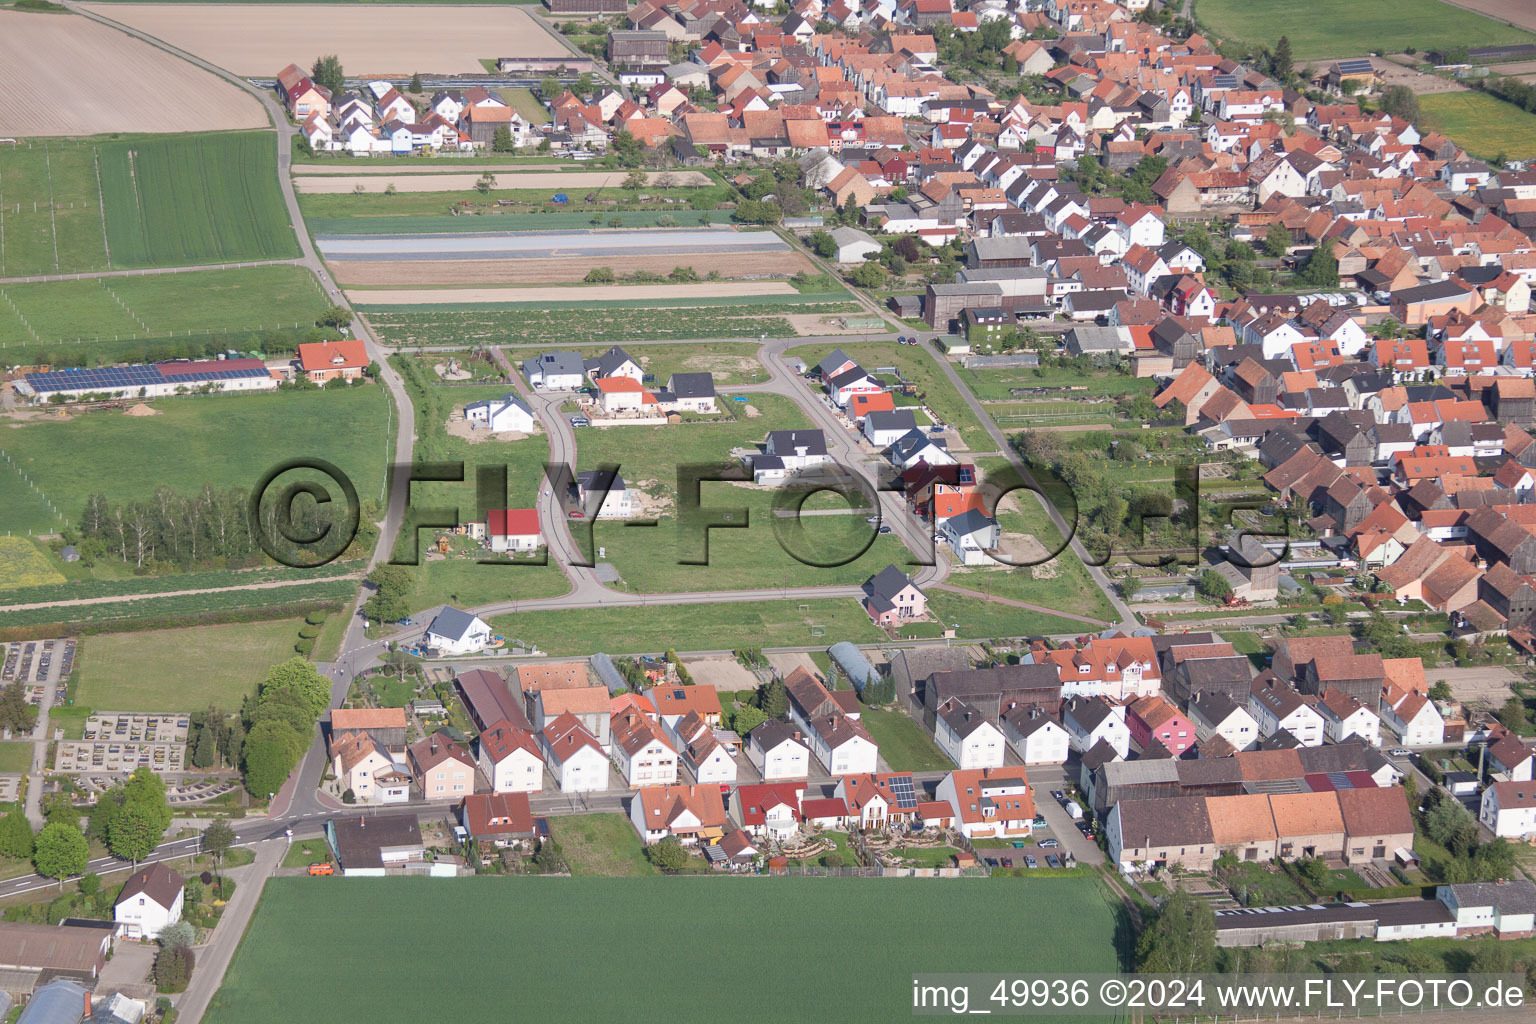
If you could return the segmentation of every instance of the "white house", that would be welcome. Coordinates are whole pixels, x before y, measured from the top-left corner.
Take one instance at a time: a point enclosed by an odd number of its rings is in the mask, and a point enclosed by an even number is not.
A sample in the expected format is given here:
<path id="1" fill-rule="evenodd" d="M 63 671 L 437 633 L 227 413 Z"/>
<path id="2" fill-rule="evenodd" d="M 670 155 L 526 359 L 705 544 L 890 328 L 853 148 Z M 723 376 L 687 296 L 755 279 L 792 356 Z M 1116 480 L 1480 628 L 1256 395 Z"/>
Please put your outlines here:
<path id="1" fill-rule="evenodd" d="M 678 778 L 678 754 L 676 749 L 663 733 L 659 725 L 650 718 L 632 707 L 612 716 L 612 753 L 615 764 L 632 789 L 650 786 L 675 785 Z"/>
<path id="2" fill-rule="evenodd" d="M 748 759 L 766 782 L 807 779 L 809 771 L 810 749 L 799 730 L 785 722 L 771 721 L 760 725 L 749 734 L 745 748 Z"/>
<path id="3" fill-rule="evenodd" d="M 1374 747 L 1380 746 L 1380 733 L 1381 721 L 1377 713 L 1363 703 L 1331 686 L 1315 706 L 1315 710 L 1321 715 L 1324 721 L 1325 736 L 1329 742 L 1340 743 L 1351 736 L 1359 736 L 1367 744 Z"/>
<path id="4" fill-rule="evenodd" d="M 184 879 L 162 863 L 156 863 L 140 868 L 123 884 L 114 907 L 114 917 L 119 935 L 128 938 L 155 939 L 166 926 L 181 920 L 184 902 Z"/>
<path id="5" fill-rule="evenodd" d="M 1258 725 L 1261 738 L 1271 738 L 1283 729 L 1291 733 L 1302 746 L 1313 747 L 1323 745 L 1325 732 L 1322 716 L 1293 688 L 1283 682 L 1271 678 L 1254 681 L 1250 691 L 1248 710 Z"/>
<path id="6" fill-rule="evenodd" d="M 1256 746 L 1260 738 L 1257 723 L 1247 709 L 1222 692 L 1202 692 L 1194 693 L 1188 704 L 1187 711 L 1191 723 L 1195 726 L 1197 739 L 1202 744 L 1219 735 L 1238 751 L 1249 750 Z"/>
<path id="7" fill-rule="evenodd" d="M 505 432 L 532 433 L 534 421 L 530 408 L 516 395 L 510 393 L 502 398 L 468 403 L 465 408 L 465 419 L 472 425 L 485 428 L 494 433 Z"/>
<path id="8" fill-rule="evenodd" d="M 796 473 L 822 465 L 830 461 L 824 434 L 821 430 L 807 429 L 769 431 L 766 440 L 766 454 L 781 461 L 783 470 L 788 473 Z"/>
<path id="9" fill-rule="evenodd" d="M 803 788 L 792 784 L 765 784 L 739 786 L 730 793 L 729 810 L 732 816 L 744 830 L 756 837 L 770 837 L 782 842 L 791 838 L 798 832 L 800 819 L 800 806 Z"/>
<path id="10" fill-rule="evenodd" d="M 1536 835 L 1536 782 L 1495 781 L 1483 792 L 1479 816 L 1479 820 L 1497 836 L 1512 839 L 1527 840 Z"/>
<path id="11" fill-rule="evenodd" d="M 503 719 L 481 733 L 477 739 L 478 766 L 490 782 L 493 792 L 538 792 L 542 789 L 544 761 L 537 739 L 531 731 L 513 725 L 510 721 Z"/>
<path id="12" fill-rule="evenodd" d="M 934 466 L 955 464 L 957 460 L 948 452 L 946 444 L 940 437 L 914 428 L 893 442 L 885 453 L 886 458 L 894 465 L 904 470 L 909 469 L 921 462 Z"/>
<path id="13" fill-rule="evenodd" d="M 840 408 L 845 407 L 855 394 L 870 394 L 879 393 L 885 390 L 883 383 L 869 374 L 861 367 L 856 364 L 850 368 L 825 378 L 824 386 L 827 393 Z"/>
<path id="14" fill-rule="evenodd" d="M 586 380 L 584 361 L 579 353 L 571 351 L 556 351 L 543 354 L 523 362 L 523 371 L 530 385 L 535 388 L 545 390 L 579 390 Z"/>
<path id="15" fill-rule="evenodd" d="M 1005 739 L 1000 729 L 978 710 L 957 699 L 952 698 L 945 701 L 936 709 L 935 737 L 942 750 L 963 770 L 1001 767 L 1004 763 Z"/>
<path id="16" fill-rule="evenodd" d="M 1388 686 L 1383 694 L 1379 707 L 1382 722 L 1398 737 L 1401 744 L 1408 747 L 1441 745 L 1444 741 L 1444 721 L 1434 703 L 1424 694 L 1406 692 L 1398 686 Z"/>
<path id="17" fill-rule="evenodd" d="M 1071 747 L 1080 753 L 1085 753 L 1101 742 L 1107 742 L 1122 759 L 1128 755 L 1130 744 L 1130 732 L 1125 720 L 1126 708 L 1100 697 L 1092 698 L 1073 698 L 1063 703 L 1061 711 L 1061 725 L 1068 735 Z"/>
<path id="18" fill-rule="evenodd" d="M 1036 810 L 1024 768 L 995 768 L 987 770 L 963 770 L 952 772 L 937 784 L 935 801 L 948 803 L 953 808 L 957 828 L 969 839 L 1027 836 L 1031 834 Z"/>
<path id="19" fill-rule="evenodd" d="M 527 553 L 536 551 L 543 542 L 536 509 L 494 509 L 487 512 L 486 532 L 492 552 L 501 553 L 512 552 Z"/>
<path id="20" fill-rule="evenodd" d="M 1497 882 L 1473 883 L 1439 886 L 1435 897 L 1454 914 L 1458 935 L 1492 933 L 1501 938 L 1527 936 L 1536 930 L 1536 883 L 1520 878 Z"/>
<path id="21" fill-rule="evenodd" d="M 887 411 L 871 411 L 864 417 L 863 434 L 874 447 L 885 449 L 917 427 L 913 410 L 904 408 Z"/>
<path id="22" fill-rule="evenodd" d="M 644 788 L 631 800 L 630 818 L 644 843 L 650 845 L 670 836 L 685 845 L 713 845 L 722 836 L 727 817 L 719 787 L 710 785 L 677 785 Z"/>
<path id="23" fill-rule="evenodd" d="M 348 731 L 332 736 L 330 748 L 333 772 L 336 777 L 338 789 L 344 792 L 350 790 L 357 801 L 363 803 L 386 803 L 403 802 L 409 798 L 410 775 L 398 768 L 387 752 L 364 732 Z"/>
<path id="24" fill-rule="evenodd" d="M 669 378 L 666 387 L 658 396 L 658 402 L 663 412 L 710 414 L 717 413 L 716 394 L 712 374 L 708 372 L 673 373 Z"/>
<path id="25" fill-rule="evenodd" d="M 476 616 L 449 606 L 444 606 L 427 628 L 424 639 L 428 647 L 434 648 L 447 655 L 461 655 L 479 652 L 490 643 L 492 632 L 490 626 Z"/>
<path id="26" fill-rule="evenodd" d="M 1069 757 L 1070 739 L 1066 731 L 1041 709 L 1021 705 L 1010 710 L 1001 717 L 1002 731 L 1006 741 L 1026 765 L 1041 764 L 1064 764 Z"/>
<path id="27" fill-rule="evenodd" d="M 796 669 L 784 680 L 789 699 L 790 718 L 800 729 L 812 752 L 832 775 L 874 773 L 878 766 L 878 751 L 875 743 L 863 725 L 839 703 L 819 681 L 803 669 Z"/>
<path id="28" fill-rule="evenodd" d="M 634 508 L 632 499 L 622 475 L 613 471 L 590 470 L 578 473 L 575 479 L 578 506 L 589 516 L 601 519 L 628 518 L 633 515 Z M 589 505 L 601 495 L 601 505 L 594 514 Z"/>
<path id="29" fill-rule="evenodd" d="M 607 790 L 609 775 L 609 761 L 597 739 L 568 711 L 553 719 L 539 734 L 540 746 L 551 774 L 562 792 L 593 792 Z"/>
<path id="30" fill-rule="evenodd" d="M 614 346 L 601 355 L 584 361 L 584 368 L 587 376 L 595 382 L 598 378 L 611 377 L 629 377 L 637 383 L 644 382 L 644 369 L 622 349 Z"/>
<path id="31" fill-rule="evenodd" d="M 1000 534 L 998 522 L 977 509 L 971 509 L 959 515 L 942 520 L 939 525 L 940 536 L 951 548 L 957 561 L 964 565 L 984 565 L 992 563 L 992 559 L 984 552 L 997 548 Z"/>

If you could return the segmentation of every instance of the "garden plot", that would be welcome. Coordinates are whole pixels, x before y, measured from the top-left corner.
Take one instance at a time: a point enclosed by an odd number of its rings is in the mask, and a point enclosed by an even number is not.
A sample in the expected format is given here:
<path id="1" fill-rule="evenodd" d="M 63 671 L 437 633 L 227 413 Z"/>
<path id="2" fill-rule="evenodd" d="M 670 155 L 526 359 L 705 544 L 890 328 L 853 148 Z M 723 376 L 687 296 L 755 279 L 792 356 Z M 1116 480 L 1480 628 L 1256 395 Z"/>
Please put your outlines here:
<path id="1" fill-rule="evenodd" d="M 145 42 L 81 17 L 0 10 L 0 93 L 7 101 L 0 105 L 0 136 L 43 136 L 88 135 L 107 132 L 177 132 L 266 127 L 270 121 L 258 100 L 234 85 Z M 247 9 L 253 14 L 304 31 L 303 22 L 275 19 L 257 9 Z M 178 5 L 159 9 L 173 19 L 183 8 Z M 265 70 L 272 75 L 285 61 Z"/>
<path id="2" fill-rule="evenodd" d="M 474 173 L 401 173 L 389 167 L 365 167 L 361 172 L 312 174 L 307 170 L 294 176 L 294 185 L 300 194 L 352 194 L 360 188 L 366 192 L 382 192 L 391 184 L 397 192 L 443 192 L 476 189 L 484 173 L 496 173 L 491 169 L 477 167 Z M 502 172 L 497 175 L 497 189 L 530 189 L 575 190 L 618 188 L 624 184 L 629 172 Z M 714 182 L 698 171 L 649 172 L 648 183 L 662 187 L 683 186 L 709 186 Z"/>
<path id="3" fill-rule="evenodd" d="M 389 235 L 318 235 L 315 243 L 327 261 L 382 260 L 543 259 L 577 257 L 639 258 L 691 253 L 790 252 L 790 246 L 772 232 L 739 232 L 727 229 L 652 229 L 596 231 L 540 231 Z"/>
<path id="4" fill-rule="evenodd" d="M 210 4 L 111 4 L 86 8 L 147 33 L 241 76 L 271 77 L 291 62 L 308 69 L 319 56 L 336 53 L 349 75 L 407 79 L 413 74 L 484 74 L 479 58 L 558 56 L 567 52 L 558 41 L 538 27 L 527 12 L 515 6 L 375 6 L 303 4 L 285 5 L 279 12 L 262 5 Z"/>
<path id="5" fill-rule="evenodd" d="M 607 256 L 541 259 L 332 261 L 332 274 L 342 286 L 388 286 L 510 284 L 526 285 L 581 282 L 591 270 L 606 267 L 623 276 L 634 269 L 625 260 Z M 815 270 L 802 254 L 781 252 L 731 253 L 707 251 L 694 253 L 676 253 L 656 260 L 656 273 L 669 273 L 677 267 L 688 267 L 701 280 L 713 271 L 724 278 L 781 277 Z M 629 288 L 622 293 L 633 298 Z"/>
<path id="6" fill-rule="evenodd" d="M 560 290 L 561 300 L 600 302 L 619 299 L 668 300 L 695 298 L 722 298 L 796 294 L 794 288 L 786 282 L 722 282 L 675 285 L 598 285 Z M 373 307 L 408 305 L 440 305 L 451 306 L 486 303 L 548 303 L 550 292 L 546 289 L 496 288 L 465 288 L 461 289 L 407 289 L 349 290 L 348 297 L 354 302 Z"/>

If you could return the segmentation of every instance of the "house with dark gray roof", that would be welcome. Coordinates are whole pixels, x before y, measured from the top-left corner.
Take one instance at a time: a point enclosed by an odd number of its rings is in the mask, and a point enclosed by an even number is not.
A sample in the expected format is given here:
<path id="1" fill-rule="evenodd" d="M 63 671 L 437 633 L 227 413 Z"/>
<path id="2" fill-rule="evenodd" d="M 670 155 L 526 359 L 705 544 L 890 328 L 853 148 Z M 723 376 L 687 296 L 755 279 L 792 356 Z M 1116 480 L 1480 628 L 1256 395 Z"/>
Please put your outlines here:
<path id="1" fill-rule="evenodd" d="M 491 631 L 490 626 L 476 616 L 450 606 L 444 606 L 437 614 L 427 628 L 424 638 L 427 645 L 449 655 L 460 655 L 481 651 L 490 643 Z"/>
<path id="2" fill-rule="evenodd" d="M 326 837 L 344 876 L 384 876 L 388 867 L 401 865 L 411 860 L 421 860 L 425 855 L 423 840 L 415 813 L 333 818 L 325 823 Z"/>
<path id="3" fill-rule="evenodd" d="M 879 448 L 885 448 L 917 429 L 914 411 L 909 408 L 888 410 L 878 410 L 867 413 L 864 420 L 863 433 L 870 443 Z"/>
<path id="4" fill-rule="evenodd" d="M 718 411 L 716 404 L 716 392 L 711 373 L 705 372 L 672 373 L 665 388 L 657 394 L 658 403 L 664 412 L 714 413 Z"/>
<path id="5" fill-rule="evenodd" d="M 579 352 L 571 351 L 556 351 L 544 353 L 522 363 L 523 374 L 533 388 L 544 390 L 578 390 L 583 387 L 586 377 L 585 363 Z"/>
<path id="6" fill-rule="evenodd" d="M 623 376 L 631 378 L 638 382 L 644 380 L 644 371 L 640 364 L 632 358 L 621 348 L 615 346 L 598 356 L 583 361 L 583 366 L 586 376 L 595 381 L 599 378 Z"/>
<path id="7" fill-rule="evenodd" d="M 923 618 L 926 614 L 926 594 L 901 570 L 892 563 L 870 579 L 865 585 L 864 608 L 877 625 L 889 625 L 904 620 Z"/>

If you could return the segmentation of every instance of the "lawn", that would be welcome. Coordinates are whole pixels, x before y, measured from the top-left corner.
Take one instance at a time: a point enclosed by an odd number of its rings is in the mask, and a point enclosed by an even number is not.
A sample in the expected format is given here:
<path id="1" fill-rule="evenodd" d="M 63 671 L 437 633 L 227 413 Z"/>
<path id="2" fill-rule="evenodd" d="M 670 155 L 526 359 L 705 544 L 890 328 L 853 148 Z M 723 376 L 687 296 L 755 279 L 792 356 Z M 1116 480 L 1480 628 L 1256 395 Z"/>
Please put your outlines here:
<path id="1" fill-rule="evenodd" d="M 819 599 L 807 601 L 784 600 L 611 608 L 525 611 L 491 618 L 493 628 L 510 639 L 534 644 L 551 655 L 586 655 L 599 648 L 613 655 L 663 652 L 670 648 L 683 652 L 725 650 L 755 646 L 768 647 L 828 644 L 844 639 L 856 643 L 877 643 L 885 638 L 853 599 Z"/>
<path id="2" fill-rule="evenodd" d="M 23 773 L 28 771 L 31 766 L 33 748 L 30 743 L 18 741 L 0 742 L 0 772 L 7 773 Z"/>
<path id="3" fill-rule="evenodd" d="M 98 147 L 101 193 L 104 197 L 107 241 L 112 267 L 144 267 L 297 257 L 299 250 L 278 185 L 275 140 L 270 132 L 234 132 L 141 138 L 103 143 Z"/>
<path id="4" fill-rule="evenodd" d="M 1397 53 L 1411 47 L 1423 50 L 1533 42 L 1532 35 L 1509 25 L 1435 0 L 1402 0 L 1388 5 L 1371 0 L 1271 0 L 1265 4 L 1246 0 L 1199 0 L 1196 17 L 1212 38 L 1272 46 L 1282 35 L 1289 38 L 1296 61 L 1362 56 L 1372 52 Z"/>
<path id="5" fill-rule="evenodd" d="M 281 864 L 285 868 L 307 868 L 311 863 L 329 862 L 333 859 L 327 842 L 322 837 L 303 840 L 293 840 Z"/>
<path id="6" fill-rule="evenodd" d="M 1045 635 L 1080 635 L 1093 629 L 1088 624 L 1043 613 L 1034 612 L 942 590 L 931 590 L 928 595 L 928 611 L 943 627 L 958 623 L 957 637 L 964 639 L 980 639 Z"/>
<path id="7" fill-rule="evenodd" d="M 146 276 L 6 285 L 0 291 L 0 348 L 22 348 L 30 355 L 40 348 L 51 353 L 50 361 L 86 366 L 122 359 L 123 342 L 167 340 L 196 334 L 236 335 L 231 344 L 242 346 L 241 337 L 270 330 L 309 330 L 330 304 L 312 273 L 295 265 L 276 265 Z"/>
<path id="8" fill-rule="evenodd" d="M 551 836 L 559 845 L 573 876 L 655 876 L 659 871 L 645 858 L 643 846 L 630 820 L 621 813 L 550 817 Z"/>
<path id="9" fill-rule="evenodd" d="M 1224 882 L 1241 898 L 1246 894 L 1245 906 L 1284 906 L 1307 905 L 1313 898 L 1282 870 L 1266 863 L 1252 862 L 1240 862 L 1220 872 Z"/>
<path id="10" fill-rule="evenodd" d="M 343 879 L 273 878 L 206 1018 L 212 1024 L 244 1024 L 292 1017 L 295 1005 L 304 1007 L 302 1017 L 338 1024 L 371 1024 L 379 1020 L 500 1021 L 514 1005 L 519 1017 L 549 1021 L 668 1021 L 705 1015 L 721 994 L 761 992 L 766 971 L 789 981 L 769 996 L 730 998 L 732 1020 L 780 1022 L 788 1020 L 888 1021 L 911 1012 L 913 973 L 1018 971 L 1019 952 L 1008 944 L 977 939 L 1010 932 L 1023 920 L 1054 940 L 1033 946 L 1028 970 L 1038 973 L 1116 971 L 1116 915 L 1091 879 L 1042 879 L 1012 886 L 1006 899 L 983 880 L 692 878 L 482 878 L 464 878 L 451 885 L 425 878 Z M 358 935 L 385 934 L 410 920 L 413 955 L 384 958 L 354 941 Z M 643 935 L 687 935 L 700 954 L 654 955 Z M 509 933 L 534 939 L 516 944 L 517 971 L 504 971 Z M 879 956 L 866 955 L 870 937 L 882 937 Z"/>
<path id="11" fill-rule="evenodd" d="M 895 771 L 920 771 L 953 769 L 954 765 L 922 727 L 901 711 L 877 708 L 863 708 L 860 720 L 877 744 L 881 758 Z"/>
<path id="12" fill-rule="evenodd" d="M 76 671 L 75 704 L 101 711 L 188 712 L 206 709 L 210 704 L 231 711 L 239 709 L 242 698 L 255 692 L 256 685 L 274 665 L 292 656 L 301 621 L 283 620 L 91 636 L 82 640 Z"/>
<path id="13" fill-rule="evenodd" d="M 979 400 L 986 401 L 1005 401 L 1019 398 L 1010 389 L 1021 388 L 1083 386 L 1087 391 L 1070 393 L 1075 397 L 1117 397 L 1141 391 L 1155 392 L 1156 384 L 1154 378 L 1133 378 L 1108 369 L 1084 373 L 1061 367 L 976 369 L 963 367 L 956 363 L 954 368 Z"/>
<path id="14" fill-rule="evenodd" d="M 958 429 L 965 444 L 974 450 L 996 450 L 996 445 L 938 364 L 939 357 L 926 346 L 919 348 L 899 346 L 893 342 L 837 344 L 821 343 L 796 347 L 788 351 L 813 367 L 837 346 L 873 374 L 881 367 L 894 366 L 916 389 L 926 405 L 945 423 Z"/>
<path id="15" fill-rule="evenodd" d="M 0 466 L 0 480 L 20 469 L 29 476 L 40 494 L 75 523 L 91 493 L 105 493 L 113 503 L 147 500 L 161 484 L 183 494 L 194 493 L 207 484 L 219 490 L 253 488 L 268 469 L 288 459 L 317 458 L 332 462 L 351 478 L 361 501 L 381 499 L 385 461 L 392 452 L 387 392 L 381 387 L 370 385 L 355 388 L 258 394 L 225 394 L 168 398 L 151 403 L 158 415 L 134 417 L 113 409 L 73 414 L 66 420 L 38 420 L 7 430 L 3 445 L 11 463 Z M 56 525 L 36 516 L 11 528 L 6 512 L 7 528 L 33 530 Z"/>
<path id="16" fill-rule="evenodd" d="M 49 556 L 37 543 L 26 537 L 0 536 L 0 590 L 46 585 L 64 582 L 66 577 L 55 569 Z M 8 472 L 7 468 L 0 466 L 0 473 Z M 5 519 L 11 519 L 8 512 Z"/>
<path id="17" fill-rule="evenodd" d="M 1419 97 L 1423 126 L 1443 133 L 1473 154 L 1491 159 L 1502 153 L 1507 159 L 1527 159 L 1536 156 L 1536 115 L 1487 94 L 1467 91 L 1430 94 Z"/>
<path id="18" fill-rule="evenodd" d="M 550 110 L 540 102 L 529 88 L 507 88 L 498 91 L 502 98 L 521 116 L 535 126 L 547 123 L 551 116 Z"/>
<path id="19" fill-rule="evenodd" d="M 105 239 L 95 167 L 95 146 L 87 140 L 36 139 L 0 148 L 0 225 L 3 229 L 4 246 L 0 246 L 0 276 L 11 277 L 108 269 Z"/>

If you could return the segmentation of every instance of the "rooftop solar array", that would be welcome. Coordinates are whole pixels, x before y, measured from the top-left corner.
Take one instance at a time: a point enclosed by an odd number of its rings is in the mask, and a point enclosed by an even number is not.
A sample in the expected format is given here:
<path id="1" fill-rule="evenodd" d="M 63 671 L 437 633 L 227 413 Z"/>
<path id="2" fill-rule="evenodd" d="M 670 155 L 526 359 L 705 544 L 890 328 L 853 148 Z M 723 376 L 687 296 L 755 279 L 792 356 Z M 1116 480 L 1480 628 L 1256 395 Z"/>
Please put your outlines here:
<path id="1" fill-rule="evenodd" d="M 1374 72 L 1372 62 L 1368 59 L 1350 59 L 1337 62 L 1340 74 L 1370 74 Z"/>
<path id="2" fill-rule="evenodd" d="M 224 369 L 189 368 L 189 372 L 176 372 L 176 364 L 144 365 L 97 368 L 75 368 L 45 373 L 25 374 L 26 382 L 38 393 L 69 391 L 108 391 L 132 388 L 194 383 L 268 376 L 268 371 L 262 365 L 251 366 L 249 360 L 241 360 L 240 364 Z"/>
<path id="3" fill-rule="evenodd" d="M 904 775 L 888 778 L 888 787 L 896 798 L 898 808 L 904 810 L 917 808 L 917 801 L 912 778 Z"/>

